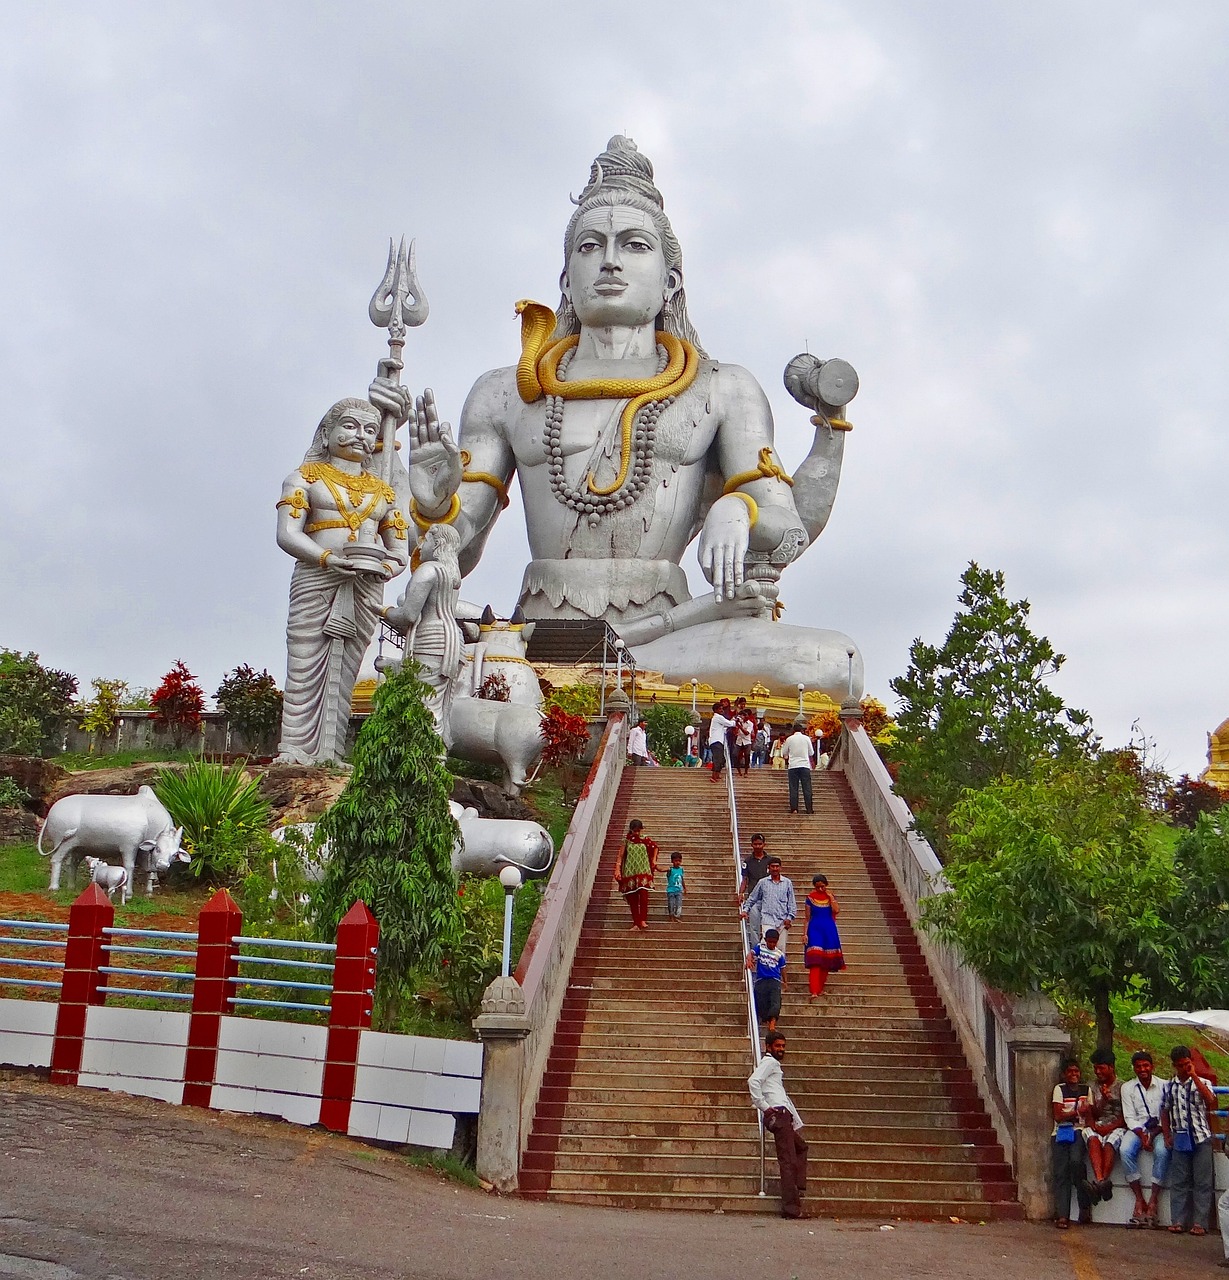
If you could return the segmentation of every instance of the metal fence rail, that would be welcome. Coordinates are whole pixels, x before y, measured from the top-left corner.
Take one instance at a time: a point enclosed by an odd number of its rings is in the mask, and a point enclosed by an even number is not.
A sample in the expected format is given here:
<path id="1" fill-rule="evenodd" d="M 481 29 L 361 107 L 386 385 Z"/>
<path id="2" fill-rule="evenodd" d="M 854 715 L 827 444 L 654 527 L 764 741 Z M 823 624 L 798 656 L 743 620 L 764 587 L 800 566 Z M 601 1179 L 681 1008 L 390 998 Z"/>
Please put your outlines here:
<path id="1" fill-rule="evenodd" d="M 0 927 L 17 933 L 0 935 L 0 948 L 31 949 L 53 949 L 59 953 L 58 958 L 40 958 L 36 956 L 0 955 L 0 966 L 40 970 L 63 970 L 63 955 L 67 938 L 68 924 L 14 919 L 0 919 Z M 60 990 L 62 985 L 60 980 L 19 976 L 5 976 L 5 970 L 0 967 L 0 985 L 8 987 L 23 987 L 41 990 Z M 57 935 L 51 938 L 17 935 L 23 934 L 50 933 Z"/>
<path id="2" fill-rule="evenodd" d="M 126 928 L 107 926 L 101 930 L 107 945 L 107 959 L 130 955 L 165 959 L 173 964 L 194 963 L 197 956 L 195 945 L 198 941 L 198 933 Z M 145 979 L 170 983 L 194 983 L 195 973 L 169 968 L 136 967 L 124 964 L 99 965 L 98 973 L 118 978 Z M 159 989 L 146 986 L 126 986 L 106 984 L 97 989 L 103 994 L 142 1000 L 163 1000 L 173 1002 L 191 1002 L 192 990 Z M 114 942 L 115 938 L 133 938 L 148 942 L 186 942 L 194 945 L 191 950 L 169 946 L 133 945 Z"/>
<path id="3" fill-rule="evenodd" d="M 239 952 L 237 962 L 243 972 L 231 980 L 236 992 L 227 998 L 232 1007 L 251 1007 L 294 1010 L 328 1014 L 331 1010 L 332 983 L 335 966 L 331 960 L 311 960 L 272 955 L 246 954 Z M 329 956 L 336 955 L 336 944 L 283 939 L 253 937 L 239 935 L 232 940 L 236 948 L 244 947 L 259 950 L 288 950 L 294 952 L 312 952 Z M 319 975 L 326 981 L 309 981 L 286 977 L 264 976 L 260 968 L 269 968 L 275 972 L 301 972 L 306 979 Z M 324 998 L 316 1000 L 290 1000 L 276 993 L 281 992 L 320 992 Z M 261 996 L 237 994 L 243 989 L 260 991 Z M 249 966 L 258 966 L 256 973 L 250 970 Z"/>

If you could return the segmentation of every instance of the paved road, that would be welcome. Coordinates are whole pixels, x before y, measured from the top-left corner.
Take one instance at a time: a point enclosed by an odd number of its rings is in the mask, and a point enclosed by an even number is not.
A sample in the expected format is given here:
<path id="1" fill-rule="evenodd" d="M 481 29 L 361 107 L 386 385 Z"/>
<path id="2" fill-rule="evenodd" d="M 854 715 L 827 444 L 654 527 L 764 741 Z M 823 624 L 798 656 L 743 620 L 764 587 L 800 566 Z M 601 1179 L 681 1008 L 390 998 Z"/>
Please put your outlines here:
<path id="1" fill-rule="evenodd" d="M 319 1280 L 485 1280 L 504 1276 L 583 1280 L 695 1277 L 707 1280 L 804 1280 L 934 1277 L 952 1280 L 1152 1280 L 1179 1266 L 1183 1274 L 1216 1274 L 1220 1242 L 1102 1227 L 1059 1233 L 1046 1226 L 892 1223 L 812 1220 L 800 1223 L 713 1215 L 627 1212 L 530 1203 L 486 1195 L 409 1167 L 396 1156 L 326 1134 L 248 1117 L 233 1117 L 85 1090 L 60 1090 L 34 1078 L 0 1074 L 0 1278 L 26 1280 L 296 1279 Z"/>

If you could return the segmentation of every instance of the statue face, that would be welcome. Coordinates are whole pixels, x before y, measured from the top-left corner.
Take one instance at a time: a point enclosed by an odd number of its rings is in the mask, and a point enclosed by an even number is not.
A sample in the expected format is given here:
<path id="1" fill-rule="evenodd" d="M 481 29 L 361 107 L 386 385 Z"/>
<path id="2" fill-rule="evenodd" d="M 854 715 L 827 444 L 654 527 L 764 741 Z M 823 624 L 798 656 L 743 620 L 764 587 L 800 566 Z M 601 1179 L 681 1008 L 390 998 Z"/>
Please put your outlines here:
<path id="1" fill-rule="evenodd" d="M 344 415 L 327 430 L 326 443 L 330 455 L 352 461 L 363 461 L 374 453 L 379 431 L 379 419 L 374 416 L 352 411 Z"/>
<path id="2" fill-rule="evenodd" d="M 661 310 L 665 300 L 681 286 L 681 273 L 666 266 L 659 234 L 649 214 L 633 206 L 597 207 L 586 212 L 579 222 L 561 284 L 582 324 L 592 327 L 621 326 L 640 326 L 651 323 Z"/>

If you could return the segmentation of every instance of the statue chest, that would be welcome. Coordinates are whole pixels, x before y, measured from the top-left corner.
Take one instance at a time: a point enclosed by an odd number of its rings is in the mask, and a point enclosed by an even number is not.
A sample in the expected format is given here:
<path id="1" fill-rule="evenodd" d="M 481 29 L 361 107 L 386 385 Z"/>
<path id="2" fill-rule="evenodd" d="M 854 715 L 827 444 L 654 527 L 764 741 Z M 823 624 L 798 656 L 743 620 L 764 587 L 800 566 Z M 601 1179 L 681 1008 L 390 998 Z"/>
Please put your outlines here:
<path id="1" fill-rule="evenodd" d="M 562 419 L 552 432 L 548 417 L 551 401 L 543 399 L 528 405 L 522 404 L 509 434 L 518 469 L 547 465 L 555 447 L 563 458 L 566 479 L 571 483 L 583 483 L 586 475 L 592 474 L 596 484 L 603 487 L 614 482 L 628 453 L 634 451 L 635 423 L 631 428 L 632 441 L 626 440 L 621 419 L 626 400 L 570 400 L 563 403 Z M 709 397 L 710 369 L 706 364 L 689 390 L 660 411 L 652 427 L 652 444 L 645 458 L 655 473 L 673 471 L 703 462 L 715 437 L 718 422 Z"/>

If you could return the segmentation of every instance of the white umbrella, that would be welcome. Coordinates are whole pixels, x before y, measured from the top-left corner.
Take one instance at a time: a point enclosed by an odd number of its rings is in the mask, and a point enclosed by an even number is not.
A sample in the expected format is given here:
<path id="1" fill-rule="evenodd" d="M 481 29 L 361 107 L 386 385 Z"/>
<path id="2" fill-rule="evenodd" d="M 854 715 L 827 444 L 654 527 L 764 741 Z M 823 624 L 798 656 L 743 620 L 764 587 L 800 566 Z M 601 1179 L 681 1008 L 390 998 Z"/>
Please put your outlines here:
<path id="1" fill-rule="evenodd" d="M 1206 1009 L 1194 1011 L 1162 1011 L 1136 1015 L 1132 1020 L 1143 1024 L 1174 1026 L 1189 1026 L 1204 1031 L 1224 1052 L 1229 1050 L 1218 1037 L 1229 1037 L 1229 1010 L 1221 1009 Z"/>

